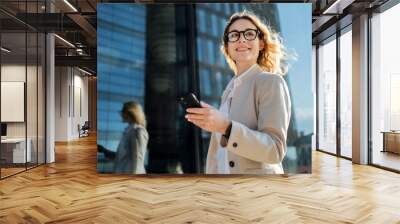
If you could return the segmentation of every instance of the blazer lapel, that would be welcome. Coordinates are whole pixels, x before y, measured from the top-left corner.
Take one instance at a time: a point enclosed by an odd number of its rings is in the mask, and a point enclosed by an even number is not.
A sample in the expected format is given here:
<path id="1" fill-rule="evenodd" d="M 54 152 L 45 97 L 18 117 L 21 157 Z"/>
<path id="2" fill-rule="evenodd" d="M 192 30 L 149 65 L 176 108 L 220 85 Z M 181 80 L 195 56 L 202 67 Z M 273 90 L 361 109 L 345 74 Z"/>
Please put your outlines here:
<path id="1" fill-rule="evenodd" d="M 221 101 L 221 105 L 223 105 L 227 99 L 226 99 L 233 87 L 233 82 L 234 78 L 232 78 L 226 87 L 222 95 Z M 256 65 L 250 70 L 248 74 L 244 75 L 246 76 L 242 78 L 241 82 L 242 82 L 251 77 L 259 73 L 261 73 L 264 71 L 259 67 L 261 66 Z M 233 99 L 235 95 L 236 95 L 235 93 L 234 93 Z M 236 92 L 238 91 L 234 91 Z M 240 86 L 239 87 L 240 89 Z"/>
<path id="2" fill-rule="evenodd" d="M 241 84 L 237 86 L 234 92 L 233 93 L 232 100 L 230 106 L 229 114 L 229 118 L 232 119 L 232 117 L 235 117 L 235 114 L 240 113 L 246 108 L 243 108 L 239 109 L 244 100 L 245 101 L 250 100 L 246 98 L 247 94 L 243 94 L 249 91 L 252 91 L 252 85 L 248 82 L 252 79 L 258 74 L 263 72 L 263 70 L 259 67 L 261 66 L 256 65 L 250 70 L 248 74 L 241 78 Z M 232 109 L 232 108 L 236 108 L 237 109 Z"/>

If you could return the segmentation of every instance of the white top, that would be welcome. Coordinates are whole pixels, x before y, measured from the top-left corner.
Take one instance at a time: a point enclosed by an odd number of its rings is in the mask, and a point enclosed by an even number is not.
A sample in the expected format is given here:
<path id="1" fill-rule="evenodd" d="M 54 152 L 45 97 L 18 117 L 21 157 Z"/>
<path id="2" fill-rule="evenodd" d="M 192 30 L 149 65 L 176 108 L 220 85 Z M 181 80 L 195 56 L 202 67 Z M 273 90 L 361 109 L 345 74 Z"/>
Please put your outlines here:
<path id="1" fill-rule="evenodd" d="M 249 73 L 249 71 L 257 64 L 254 64 L 242 74 L 238 76 L 234 76 L 228 84 L 225 90 L 225 91 L 229 91 L 225 101 L 220 107 L 219 110 L 221 112 L 227 117 L 229 117 L 229 112 L 231 100 L 233 96 L 235 90 L 241 83 L 244 76 Z M 229 174 L 228 155 L 226 148 L 221 146 L 219 143 L 218 145 L 217 151 L 215 156 L 217 161 L 217 170 L 218 174 Z M 218 142 L 220 142 L 221 138 L 221 133 L 217 132 L 216 131 L 216 136 L 218 140 Z"/>
<path id="2" fill-rule="evenodd" d="M 218 174 L 229 174 L 228 157 L 227 153 L 226 148 L 219 145 L 217 149 L 216 155 L 217 165 L 217 170 Z M 227 117 L 229 116 L 230 99 L 227 99 L 224 104 L 222 104 L 219 110 Z M 217 132 L 216 131 L 216 136 L 218 140 L 219 143 L 221 139 L 221 133 Z"/>

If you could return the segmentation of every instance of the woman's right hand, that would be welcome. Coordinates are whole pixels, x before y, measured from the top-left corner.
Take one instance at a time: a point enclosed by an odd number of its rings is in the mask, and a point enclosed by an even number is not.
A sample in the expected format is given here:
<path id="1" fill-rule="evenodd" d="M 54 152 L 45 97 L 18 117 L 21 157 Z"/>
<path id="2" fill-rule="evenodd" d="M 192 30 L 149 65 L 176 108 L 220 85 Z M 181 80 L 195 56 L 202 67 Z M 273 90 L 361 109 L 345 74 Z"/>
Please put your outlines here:
<path id="1" fill-rule="evenodd" d="M 215 108 L 203 102 L 201 102 L 201 104 L 202 108 L 188 108 L 186 111 L 190 114 L 188 114 L 184 117 L 190 122 L 203 129 L 204 130 L 211 132 L 221 132 L 223 135 L 230 124 L 231 121 L 221 112 Z"/>

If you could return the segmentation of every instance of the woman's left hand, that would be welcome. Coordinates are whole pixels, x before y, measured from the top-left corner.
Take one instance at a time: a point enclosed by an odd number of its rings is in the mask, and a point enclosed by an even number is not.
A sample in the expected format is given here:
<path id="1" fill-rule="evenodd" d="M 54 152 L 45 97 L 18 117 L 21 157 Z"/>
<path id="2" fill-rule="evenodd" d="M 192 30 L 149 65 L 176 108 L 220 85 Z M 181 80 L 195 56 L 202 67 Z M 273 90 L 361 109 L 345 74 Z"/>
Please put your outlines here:
<path id="1" fill-rule="evenodd" d="M 224 134 L 230 123 L 230 119 L 226 118 L 224 114 L 215 108 L 203 102 L 201 102 L 201 104 L 202 108 L 189 108 L 186 110 L 188 113 L 185 117 L 188 121 L 205 130 L 211 132 L 219 132 L 223 134 Z"/>

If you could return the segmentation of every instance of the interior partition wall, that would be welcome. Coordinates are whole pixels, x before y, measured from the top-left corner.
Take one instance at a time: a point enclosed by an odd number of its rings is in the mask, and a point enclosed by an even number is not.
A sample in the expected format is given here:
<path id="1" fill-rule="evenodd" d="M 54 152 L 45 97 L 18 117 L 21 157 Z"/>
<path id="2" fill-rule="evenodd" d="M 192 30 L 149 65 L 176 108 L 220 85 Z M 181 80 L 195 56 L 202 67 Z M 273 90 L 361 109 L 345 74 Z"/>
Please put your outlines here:
<path id="1" fill-rule="evenodd" d="M 38 13 L 44 10 L 40 7 L 44 1 L 20 1 L 18 4 L 19 11 L 15 13 L 10 12 L 3 8 L 3 3 L 0 4 L 0 38 L 1 54 L 0 59 L 1 103 L 0 108 L 1 112 L 1 116 L 2 135 L 0 147 L 0 179 L 5 178 L 45 163 L 45 86 L 45 60 L 46 56 L 45 49 L 45 34 L 36 29 L 28 24 L 24 23 L 22 19 L 27 13 Z"/>

